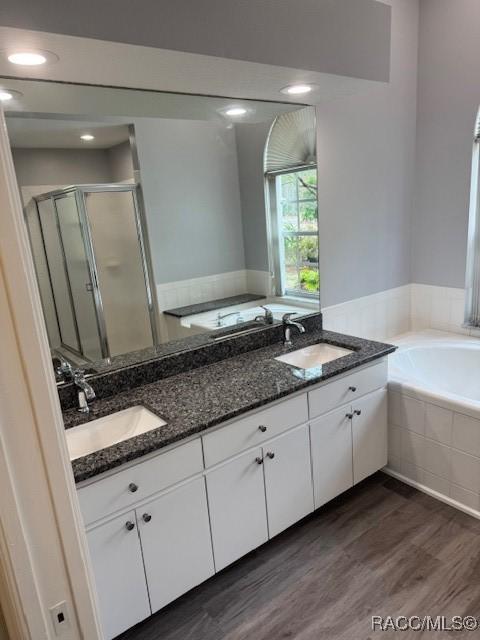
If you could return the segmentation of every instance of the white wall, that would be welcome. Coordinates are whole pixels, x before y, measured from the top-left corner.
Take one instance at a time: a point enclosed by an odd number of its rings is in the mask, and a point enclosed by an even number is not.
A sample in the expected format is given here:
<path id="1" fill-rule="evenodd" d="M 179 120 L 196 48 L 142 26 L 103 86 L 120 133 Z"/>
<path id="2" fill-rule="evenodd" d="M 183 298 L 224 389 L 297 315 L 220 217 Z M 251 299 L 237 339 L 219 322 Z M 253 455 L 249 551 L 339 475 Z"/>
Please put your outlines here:
<path id="1" fill-rule="evenodd" d="M 412 282 L 453 287 L 464 287 L 471 159 L 474 124 L 480 101 L 479 63 L 480 57 L 480 3 L 476 0 L 422 0 L 420 4 L 420 32 L 416 183 L 414 213 L 412 221 Z"/>
<path id="2" fill-rule="evenodd" d="M 318 139 L 320 252 L 321 294 L 322 306 L 327 306 L 407 284 L 410 280 L 410 220 L 414 178 L 416 115 L 418 0 L 392 0 L 391 73 L 390 84 L 379 86 L 373 90 L 320 105 L 317 109 Z"/>
<path id="3" fill-rule="evenodd" d="M 251 124 L 236 124 L 235 128 L 238 157 L 239 183 L 241 199 L 244 243 L 245 251 L 245 264 L 247 269 L 259 271 L 268 271 L 269 267 L 268 256 L 268 247 L 267 224 L 265 206 L 264 153 L 269 132 L 272 122 Z"/>
<path id="4" fill-rule="evenodd" d="M 223 123 L 199 121 L 140 118 L 134 120 L 136 142 L 155 278 L 157 284 L 207 276 L 244 269 L 245 265 L 235 131 Z"/>
<path id="5" fill-rule="evenodd" d="M 110 178 L 112 182 L 117 182 L 132 181 L 134 177 L 133 157 L 129 141 L 125 141 L 106 150 L 107 157 L 109 164 Z"/>
<path id="6" fill-rule="evenodd" d="M 111 182 L 111 170 L 108 157 L 105 151 L 101 149 L 38 149 L 14 148 L 12 152 L 18 184 L 22 186 L 53 185 L 60 184 L 64 185 Z"/>

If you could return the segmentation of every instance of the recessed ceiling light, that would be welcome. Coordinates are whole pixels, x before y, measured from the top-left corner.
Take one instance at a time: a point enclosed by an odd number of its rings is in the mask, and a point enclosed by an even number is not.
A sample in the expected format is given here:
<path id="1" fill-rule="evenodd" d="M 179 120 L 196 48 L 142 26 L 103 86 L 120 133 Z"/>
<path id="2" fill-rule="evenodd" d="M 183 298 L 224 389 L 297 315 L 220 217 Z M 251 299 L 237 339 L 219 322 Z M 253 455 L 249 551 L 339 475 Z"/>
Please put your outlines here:
<path id="1" fill-rule="evenodd" d="M 8 89 L 4 89 L 0 88 L 0 102 L 7 102 L 15 98 L 21 97 L 23 94 L 17 91 L 12 90 Z"/>
<path id="2" fill-rule="evenodd" d="M 313 88 L 311 84 L 293 84 L 295 85 L 290 85 L 281 89 L 281 93 L 292 95 L 303 95 L 311 92 Z"/>
<path id="3" fill-rule="evenodd" d="M 58 56 L 50 51 L 40 50 L 27 49 L 23 50 L 11 50 L 4 53 L 10 63 L 22 66 L 39 66 L 48 63 L 56 62 L 58 60 Z"/>
<path id="4" fill-rule="evenodd" d="M 96 137 L 91 134 L 84 134 L 80 136 L 81 139 L 85 141 L 91 141 L 95 139 L 95 138 Z"/>
<path id="5" fill-rule="evenodd" d="M 243 107 L 232 107 L 228 109 L 225 112 L 226 115 L 232 117 L 245 115 L 247 113 L 247 109 Z"/>

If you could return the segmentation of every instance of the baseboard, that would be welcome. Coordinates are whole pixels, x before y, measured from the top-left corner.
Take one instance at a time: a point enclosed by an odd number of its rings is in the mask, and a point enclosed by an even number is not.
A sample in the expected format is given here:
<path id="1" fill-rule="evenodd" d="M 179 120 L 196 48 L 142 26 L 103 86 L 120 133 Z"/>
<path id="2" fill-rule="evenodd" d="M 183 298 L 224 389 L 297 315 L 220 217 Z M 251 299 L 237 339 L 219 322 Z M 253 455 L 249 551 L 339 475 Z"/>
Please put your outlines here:
<path id="1" fill-rule="evenodd" d="M 436 499 L 446 504 L 478 519 L 480 519 L 480 511 L 471 508 L 449 497 L 435 491 L 426 486 L 411 479 L 387 467 L 385 467 L 381 470 L 386 474 Z"/>

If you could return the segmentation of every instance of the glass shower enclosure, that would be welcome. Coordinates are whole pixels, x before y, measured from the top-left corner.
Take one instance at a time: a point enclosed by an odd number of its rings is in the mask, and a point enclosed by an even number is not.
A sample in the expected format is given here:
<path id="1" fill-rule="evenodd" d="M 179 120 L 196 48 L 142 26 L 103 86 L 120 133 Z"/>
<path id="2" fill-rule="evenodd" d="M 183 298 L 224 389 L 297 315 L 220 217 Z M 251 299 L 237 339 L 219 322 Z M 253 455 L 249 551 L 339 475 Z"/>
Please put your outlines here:
<path id="1" fill-rule="evenodd" d="M 26 218 L 51 349 L 67 352 L 87 361 L 104 359 L 157 345 L 155 307 L 152 289 L 153 278 L 147 249 L 143 214 L 139 206 L 138 184 L 114 184 L 78 185 L 42 194 L 34 198 L 37 207 L 28 210 Z"/>

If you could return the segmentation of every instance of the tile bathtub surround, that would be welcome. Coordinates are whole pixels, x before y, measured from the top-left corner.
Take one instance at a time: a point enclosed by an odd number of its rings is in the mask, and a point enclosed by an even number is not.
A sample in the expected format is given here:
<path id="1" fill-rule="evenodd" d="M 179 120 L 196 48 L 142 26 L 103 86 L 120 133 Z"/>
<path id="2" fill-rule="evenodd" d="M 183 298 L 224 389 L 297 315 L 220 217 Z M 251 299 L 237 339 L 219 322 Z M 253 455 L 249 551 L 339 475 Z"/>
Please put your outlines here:
<path id="1" fill-rule="evenodd" d="M 418 284 L 411 284 L 411 301 L 410 306 L 411 330 L 414 331 L 431 328 L 451 332 L 472 335 L 480 335 L 480 331 L 463 328 L 465 297 L 464 289 Z"/>
<path id="2" fill-rule="evenodd" d="M 201 334 L 142 351 L 115 358 L 114 369 L 108 364 L 106 371 L 88 378 L 89 383 L 93 386 L 98 399 L 114 395 L 161 379 L 204 366 L 276 343 L 280 343 L 283 338 L 283 330 L 281 324 L 260 327 L 256 330 L 241 336 L 230 336 L 231 326 L 226 331 L 227 339 L 214 343 L 211 334 Z M 60 402 L 63 410 L 77 406 L 77 390 L 72 383 L 58 387 Z M 309 334 L 322 328 L 322 313 L 306 315 L 300 320 Z"/>
<path id="3" fill-rule="evenodd" d="M 249 293 L 266 297 L 271 295 L 271 274 L 268 272 L 248 270 L 240 270 L 180 281 L 157 284 L 156 288 L 159 311 L 203 303 L 213 300 Z"/>
<path id="4" fill-rule="evenodd" d="M 371 339 L 388 339 L 406 332 L 433 329 L 480 337 L 480 329 L 463 328 L 465 296 L 464 289 L 411 283 L 407 285 L 352 300 L 336 305 L 322 308 L 325 328 L 329 330 L 361 335 Z"/>
<path id="5" fill-rule="evenodd" d="M 231 419 L 325 380 L 387 355 L 396 349 L 391 345 L 374 342 L 321 330 L 315 330 L 296 337 L 292 351 L 321 341 L 351 349 L 353 353 L 324 365 L 322 371 L 318 376 L 307 380 L 297 376 L 292 368 L 276 360 L 277 356 L 285 353 L 285 346 L 279 342 L 199 368 L 194 369 L 92 402 L 89 416 L 80 413 L 74 409 L 64 412 L 65 427 L 70 428 L 129 407 L 141 404 L 164 419 L 167 424 L 157 429 L 76 460 L 72 464 L 76 481 L 81 481 L 108 470 Z"/>
<path id="6" fill-rule="evenodd" d="M 412 481 L 435 491 L 442 495 L 477 511 L 480 518 L 480 420 L 436 405 L 429 402 L 410 397 L 389 387 L 389 409 L 388 468 Z"/>
<path id="7" fill-rule="evenodd" d="M 410 284 L 401 287 L 395 288 L 352 300 L 336 305 L 322 308 L 324 327 L 329 330 L 360 336 L 374 340 L 384 340 L 406 332 L 410 330 Z"/>

